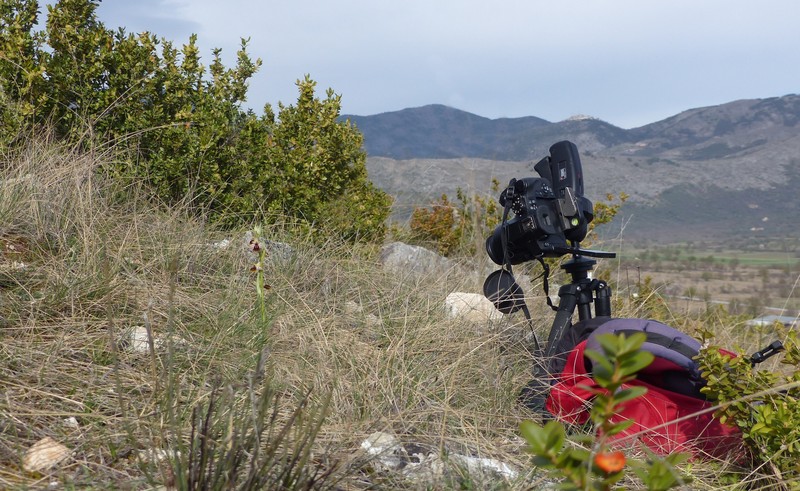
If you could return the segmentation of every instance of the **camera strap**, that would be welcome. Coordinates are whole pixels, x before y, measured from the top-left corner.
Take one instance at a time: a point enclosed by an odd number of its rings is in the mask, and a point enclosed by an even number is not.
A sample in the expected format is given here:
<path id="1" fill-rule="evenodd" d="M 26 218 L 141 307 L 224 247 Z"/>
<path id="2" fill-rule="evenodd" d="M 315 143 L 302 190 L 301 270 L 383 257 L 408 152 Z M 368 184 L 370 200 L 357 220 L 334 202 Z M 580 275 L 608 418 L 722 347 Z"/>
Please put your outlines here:
<path id="1" fill-rule="evenodd" d="M 548 282 L 550 270 L 549 266 L 542 256 L 536 258 L 542 266 L 543 270 L 542 276 L 543 282 L 543 288 L 546 298 L 546 303 L 553 311 L 557 311 L 558 307 L 554 305 L 551 299 L 549 292 L 549 284 Z"/>

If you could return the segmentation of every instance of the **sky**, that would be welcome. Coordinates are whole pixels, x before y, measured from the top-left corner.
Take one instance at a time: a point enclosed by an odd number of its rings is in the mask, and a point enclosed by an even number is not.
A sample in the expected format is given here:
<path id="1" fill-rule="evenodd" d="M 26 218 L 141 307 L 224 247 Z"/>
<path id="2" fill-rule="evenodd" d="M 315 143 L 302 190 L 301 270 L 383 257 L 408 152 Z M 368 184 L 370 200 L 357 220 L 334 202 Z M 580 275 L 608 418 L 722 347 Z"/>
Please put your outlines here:
<path id="1" fill-rule="evenodd" d="M 108 28 L 125 27 L 128 32 L 149 31 L 180 46 L 195 32 L 206 63 L 210 62 L 212 48 L 221 48 L 225 62 L 232 66 L 242 38 L 249 38 L 249 54 L 264 61 L 260 71 L 251 80 L 247 104 L 259 114 L 265 103 L 293 104 L 297 98 L 296 81 L 307 74 L 316 81 L 320 97 L 329 87 L 342 97 L 342 114 L 369 115 L 432 104 L 443 104 L 489 118 L 535 116 L 555 122 L 577 115 L 589 115 L 627 129 L 660 120 L 691 108 L 715 105 L 741 99 L 774 97 L 800 92 L 800 0 L 260 0 L 103 0 L 98 9 L 99 18 Z"/>

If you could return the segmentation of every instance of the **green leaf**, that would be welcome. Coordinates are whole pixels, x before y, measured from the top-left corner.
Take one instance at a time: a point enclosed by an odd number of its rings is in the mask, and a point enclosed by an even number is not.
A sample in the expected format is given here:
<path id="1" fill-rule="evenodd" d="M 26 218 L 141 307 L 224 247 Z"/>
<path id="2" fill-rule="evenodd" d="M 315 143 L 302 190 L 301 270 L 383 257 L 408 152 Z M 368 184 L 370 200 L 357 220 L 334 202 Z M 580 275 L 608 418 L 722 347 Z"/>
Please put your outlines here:
<path id="1" fill-rule="evenodd" d="M 620 433 L 626 430 L 632 426 L 636 422 L 633 420 L 625 420 L 614 424 L 614 425 L 606 429 L 606 433 L 609 437 Z"/>
<path id="2" fill-rule="evenodd" d="M 592 372 L 595 379 L 599 381 L 606 381 L 610 379 L 614 371 L 614 367 L 612 361 L 604 354 L 599 353 L 593 350 L 585 350 L 583 354 L 593 361 Z"/>
<path id="3" fill-rule="evenodd" d="M 687 461 L 692 457 L 691 453 L 685 452 L 679 453 L 674 453 L 667 455 L 664 459 L 665 461 L 674 466 L 679 465 Z"/>
<path id="4" fill-rule="evenodd" d="M 631 400 L 646 394 L 648 389 L 646 387 L 636 386 L 631 386 L 619 390 L 613 394 L 613 399 L 619 403 Z"/>
<path id="5" fill-rule="evenodd" d="M 609 333 L 608 333 L 595 336 L 608 357 L 616 357 L 621 351 L 621 344 L 625 337 L 624 334 L 616 335 Z"/>
<path id="6" fill-rule="evenodd" d="M 654 355 L 652 353 L 644 351 L 633 353 L 621 360 L 620 367 L 620 374 L 626 377 L 633 375 L 650 365 L 654 359 Z"/>
<path id="7" fill-rule="evenodd" d="M 575 447 L 577 448 L 571 448 L 568 453 L 570 458 L 578 462 L 587 462 L 591 455 L 591 453 L 588 449 L 581 448 Z"/>
<path id="8" fill-rule="evenodd" d="M 636 332 L 627 337 L 623 337 L 620 341 L 620 355 L 634 352 L 638 351 L 647 339 L 646 334 L 640 332 Z"/>
<path id="9" fill-rule="evenodd" d="M 547 433 L 544 428 L 530 420 L 524 420 L 520 425 L 520 431 L 523 437 L 528 444 L 531 452 L 538 455 L 542 455 L 547 453 Z"/>
<path id="10" fill-rule="evenodd" d="M 562 424 L 556 421 L 549 421 L 544 427 L 546 434 L 546 444 L 548 449 L 552 452 L 559 452 L 563 447 L 566 437 L 566 433 Z"/>

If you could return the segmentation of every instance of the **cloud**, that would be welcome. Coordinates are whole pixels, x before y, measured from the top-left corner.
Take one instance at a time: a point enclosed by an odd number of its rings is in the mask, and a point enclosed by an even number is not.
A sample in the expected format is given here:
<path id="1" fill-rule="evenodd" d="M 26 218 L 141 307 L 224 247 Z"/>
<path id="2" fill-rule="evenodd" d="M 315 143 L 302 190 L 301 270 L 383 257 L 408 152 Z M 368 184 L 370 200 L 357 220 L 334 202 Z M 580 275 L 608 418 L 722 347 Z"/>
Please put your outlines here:
<path id="1" fill-rule="evenodd" d="M 181 44 L 188 41 L 190 35 L 201 30 L 202 25 L 192 20 L 181 16 L 175 11 L 175 6 L 171 0 L 139 0 L 122 2 L 116 1 L 106 1 L 99 4 L 97 13 L 101 20 L 105 22 L 107 28 L 115 29 L 119 27 L 125 27 L 127 33 L 137 33 L 148 31 L 172 41 L 176 44 Z"/>
<path id="2" fill-rule="evenodd" d="M 671 0 L 667 2 L 644 2 L 640 0 L 565 0 L 561 2 L 538 0 L 407 0 L 401 3 L 364 0 L 251 1 L 247 0 L 145 0 L 134 2 L 102 2 L 99 13 L 107 25 L 126 25 L 129 31 L 149 30 L 180 43 L 195 31 L 206 58 L 213 47 L 222 47 L 224 60 L 232 65 L 241 37 L 250 38 L 250 55 L 264 59 L 263 67 L 251 82 L 250 101 L 257 111 L 266 101 L 292 103 L 296 98 L 295 81 L 308 73 L 319 82 L 320 91 L 330 87 L 342 95 L 345 113 L 368 114 L 433 103 L 445 103 L 488 117 L 533 115 L 556 121 L 577 113 L 589 114 L 622 126 L 641 125 L 692 107 L 716 104 L 735 99 L 773 96 L 793 92 L 800 77 L 800 33 L 795 24 L 800 15 L 800 2 L 785 0 L 754 2 L 747 0 Z"/>

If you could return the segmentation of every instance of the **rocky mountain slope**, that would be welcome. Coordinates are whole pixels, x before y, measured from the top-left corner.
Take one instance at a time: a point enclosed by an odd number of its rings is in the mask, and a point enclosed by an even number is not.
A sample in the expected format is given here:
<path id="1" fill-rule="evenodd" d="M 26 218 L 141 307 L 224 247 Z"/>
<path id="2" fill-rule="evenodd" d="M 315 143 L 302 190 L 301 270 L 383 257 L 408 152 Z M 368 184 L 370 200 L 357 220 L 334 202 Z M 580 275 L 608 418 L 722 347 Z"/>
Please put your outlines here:
<path id="1" fill-rule="evenodd" d="M 439 105 L 428 106 L 371 116 L 346 116 L 364 133 L 370 175 L 375 183 L 397 197 L 397 217 L 407 216 L 413 206 L 424 205 L 442 193 L 453 194 L 458 187 L 486 194 L 493 176 L 504 184 L 512 177 L 534 175 L 532 165 L 547 154 L 550 144 L 563 139 L 573 140 L 581 153 L 587 195 L 595 201 L 622 191 L 632 197 L 622 210 L 626 237 L 669 241 L 751 239 L 799 235 L 796 227 L 800 201 L 797 197 L 800 167 L 800 95 L 790 95 L 768 99 L 742 100 L 716 106 L 693 109 L 645 126 L 626 130 L 594 118 L 582 117 L 554 123 L 533 117 L 489 119 Z"/>

